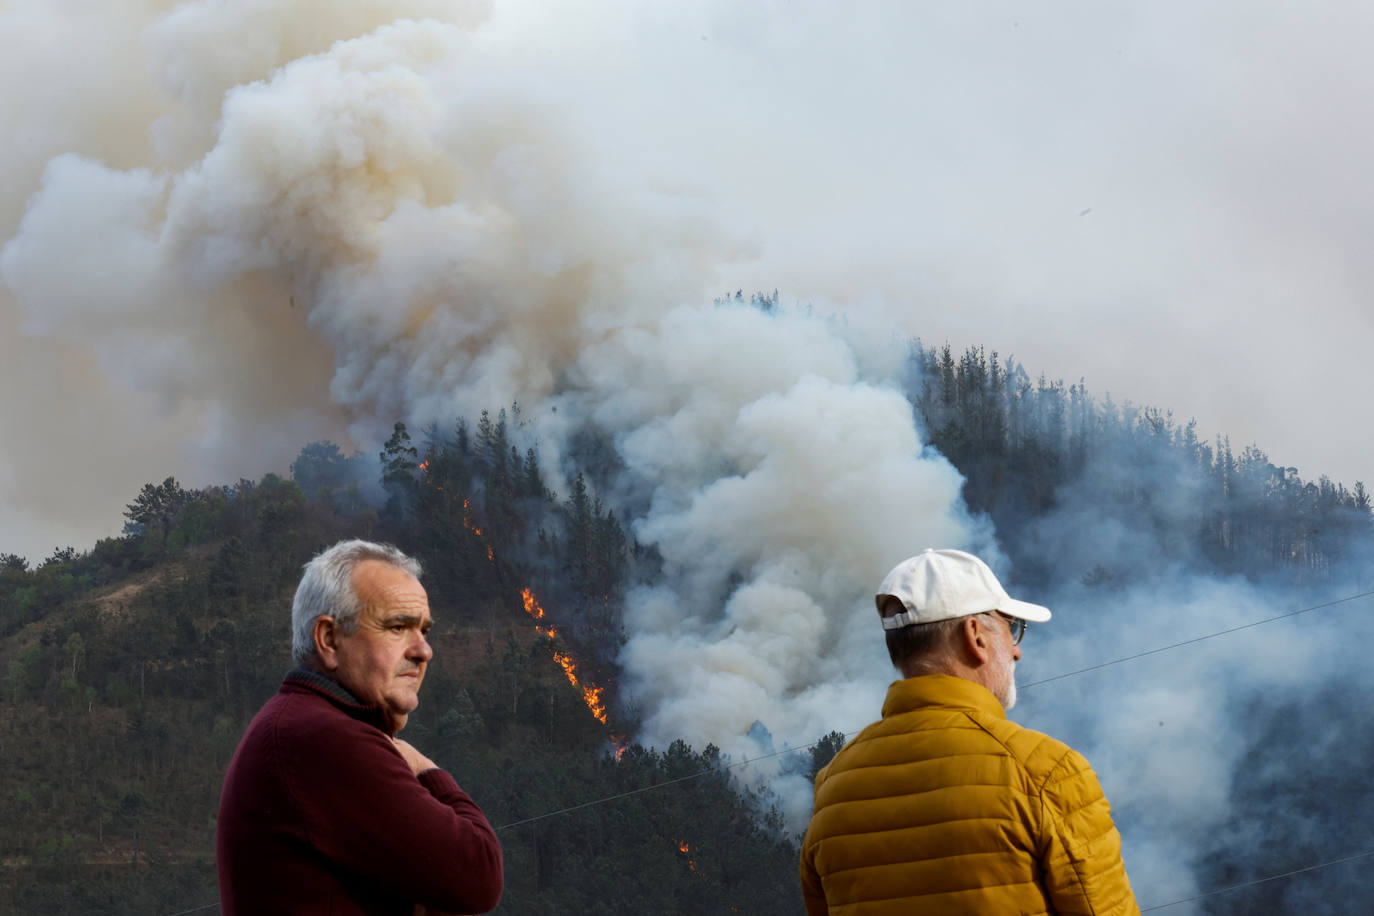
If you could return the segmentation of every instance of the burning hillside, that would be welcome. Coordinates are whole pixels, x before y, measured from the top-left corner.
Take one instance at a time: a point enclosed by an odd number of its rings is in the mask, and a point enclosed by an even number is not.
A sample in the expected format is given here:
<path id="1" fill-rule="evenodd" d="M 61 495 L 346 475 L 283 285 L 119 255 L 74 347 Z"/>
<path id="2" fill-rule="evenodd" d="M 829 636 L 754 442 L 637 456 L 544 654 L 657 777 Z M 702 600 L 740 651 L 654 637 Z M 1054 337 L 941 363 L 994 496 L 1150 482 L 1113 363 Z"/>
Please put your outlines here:
<path id="1" fill-rule="evenodd" d="M 568 652 L 556 649 L 552 653 L 554 660 L 562 670 L 570 684 L 579 691 L 588 708 L 596 719 L 604 724 L 607 722 L 607 712 L 602 697 L 605 688 L 586 683 L 578 676 L 578 664 Z M 521 592 L 524 609 L 537 621 L 545 619 L 545 613 L 530 589 L 525 587 Z M 558 636 L 557 629 L 536 623 L 535 628 L 538 633 L 552 640 Z"/>

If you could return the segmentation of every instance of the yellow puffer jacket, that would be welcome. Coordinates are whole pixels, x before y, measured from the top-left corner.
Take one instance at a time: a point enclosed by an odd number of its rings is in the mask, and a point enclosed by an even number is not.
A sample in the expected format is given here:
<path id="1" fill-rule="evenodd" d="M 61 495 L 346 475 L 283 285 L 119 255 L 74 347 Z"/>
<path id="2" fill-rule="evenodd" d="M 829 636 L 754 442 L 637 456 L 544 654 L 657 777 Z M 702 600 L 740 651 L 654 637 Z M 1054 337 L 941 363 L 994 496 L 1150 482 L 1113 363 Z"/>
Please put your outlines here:
<path id="1" fill-rule="evenodd" d="M 1114 916 L 1139 913 L 1121 858 L 1121 840 L 1096 777 L 1084 758 L 1065 744 L 1009 721 L 998 700 L 982 686 L 954 676 L 930 675 L 898 681 L 890 686 L 879 721 L 865 729 L 816 776 L 815 812 L 801 849 L 801 880 L 808 914 L 881 914 L 1086 914 Z"/>

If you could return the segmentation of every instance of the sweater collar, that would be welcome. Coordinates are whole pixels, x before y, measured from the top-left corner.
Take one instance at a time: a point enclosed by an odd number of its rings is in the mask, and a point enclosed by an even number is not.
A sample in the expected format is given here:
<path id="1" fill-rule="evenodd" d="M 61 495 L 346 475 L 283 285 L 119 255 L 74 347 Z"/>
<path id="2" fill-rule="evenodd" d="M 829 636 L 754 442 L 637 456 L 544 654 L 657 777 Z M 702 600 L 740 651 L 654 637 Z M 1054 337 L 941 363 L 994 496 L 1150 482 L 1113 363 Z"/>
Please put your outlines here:
<path id="1" fill-rule="evenodd" d="M 287 673 L 286 680 L 295 682 L 315 689 L 344 704 L 355 706 L 360 706 L 364 705 L 349 691 L 342 684 L 315 670 L 303 667 L 296 667 Z"/>
<path id="2" fill-rule="evenodd" d="M 389 734 L 389 721 L 385 709 L 380 705 L 364 704 L 340 683 L 317 671 L 298 666 L 287 673 L 283 683 L 283 688 L 290 686 L 307 689 L 326 698 L 353 718 L 368 723 Z"/>
<path id="3" fill-rule="evenodd" d="M 883 718 L 930 706 L 972 708 L 995 717 L 1005 719 L 1006 713 L 1000 702 L 991 692 L 981 685 L 965 679 L 949 675 L 931 674 L 896 681 L 890 685 L 882 709 Z"/>

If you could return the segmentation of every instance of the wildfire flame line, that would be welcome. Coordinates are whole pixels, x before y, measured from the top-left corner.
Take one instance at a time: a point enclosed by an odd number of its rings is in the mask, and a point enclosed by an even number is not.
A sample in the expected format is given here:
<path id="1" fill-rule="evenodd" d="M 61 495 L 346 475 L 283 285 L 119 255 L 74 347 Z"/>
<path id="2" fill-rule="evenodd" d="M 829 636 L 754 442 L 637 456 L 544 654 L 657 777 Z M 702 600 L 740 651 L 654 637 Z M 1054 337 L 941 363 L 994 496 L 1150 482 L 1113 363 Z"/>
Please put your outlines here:
<path id="1" fill-rule="evenodd" d="M 604 724 L 608 721 L 607 708 L 602 698 L 605 688 L 584 681 L 578 674 L 576 662 L 568 652 L 554 650 L 553 657 L 572 686 L 579 691 L 585 704 L 597 720 Z M 524 610 L 537 621 L 545 618 L 545 611 L 539 604 L 530 588 L 524 588 L 521 593 Z M 470 517 L 471 507 L 470 499 L 464 498 L 462 504 L 462 525 L 475 536 L 481 538 L 483 534 L 482 529 L 473 524 Z M 535 628 L 538 633 L 551 639 L 557 636 L 557 629 L 536 624 Z M 623 755 L 626 745 L 616 736 L 612 736 L 617 748 L 616 754 L 617 760 Z M 426 460 L 418 464 L 419 471 L 428 477 L 430 461 Z M 492 544 L 484 543 L 489 561 L 495 562 Z"/>
<path id="2" fill-rule="evenodd" d="M 470 519 L 471 502 L 469 498 L 464 498 L 462 504 L 463 514 L 462 523 L 465 529 L 469 530 L 474 536 L 481 538 L 483 534 L 482 529 L 473 524 Z M 418 464 L 418 469 L 428 479 L 430 463 L 429 459 Z M 489 561 L 495 562 L 494 550 L 491 544 L 484 544 Z M 435 489 L 443 493 L 444 487 L 436 485 Z"/>
<path id="3" fill-rule="evenodd" d="M 552 655 L 571 685 L 579 691 L 585 704 L 597 720 L 604 724 L 608 721 L 607 708 L 602 698 L 605 688 L 584 681 L 578 674 L 576 662 L 569 653 L 555 650 Z M 537 621 L 545 618 L 545 611 L 539 604 L 530 588 L 524 588 L 521 593 L 524 610 Z M 475 536 L 481 538 L 484 532 L 470 520 L 471 502 L 466 497 L 462 504 L 462 525 Z M 557 636 L 557 629 L 536 624 L 535 628 L 538 633 L 551 639 Z M 619 736 L 612 736 L 615 744 L 617 761 L 624 753 L 627 746 Z M 488 561 L 495 562 L 493 546 L 485 543 Z M 420 471 L 428 475 L 429 460 L 419 464 Z"/>
<path id="4" fill-rule="evenodd" d="M 482 529 L 471 523 L 469 515 L 471 506 L 470 500 L 466 498 L 463 501 L 463 526 L 479 538 L 483 535 Z M 488 560 L 494 562 L 494 552 L 491 544 L 485 544 Z"/>
<path id="5" fill-rule="evenodd" d="M 584 702 L 597 720 L 603 723 L 607 723 L 607 709 L 601 698 L 605 688 L 588 683 L 583 683 L 577 672 L 577 663 L 568 653 L 554 650 L 553 658 L 563 671 L 570 684 L 580 692 Z M 525 611 L 536 620 L 545 618 L 545 612 L 536 599 L 531 589 L 525 587 L 521 594 Z M 536 631 L 547 637 L 552 638 L 558 634 L 556 628 L 535 624 Z"/>

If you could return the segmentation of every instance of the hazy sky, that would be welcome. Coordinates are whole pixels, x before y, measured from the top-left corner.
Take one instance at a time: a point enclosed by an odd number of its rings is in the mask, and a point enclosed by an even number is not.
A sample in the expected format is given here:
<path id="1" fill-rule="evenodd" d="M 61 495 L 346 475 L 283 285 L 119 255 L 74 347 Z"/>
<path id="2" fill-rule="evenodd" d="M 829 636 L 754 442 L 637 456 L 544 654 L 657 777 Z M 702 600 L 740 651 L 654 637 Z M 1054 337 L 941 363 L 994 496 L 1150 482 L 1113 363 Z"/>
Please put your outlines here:
<path id="1" fill-rule="evenodd" d="M 190 220 L 229 219 L 221 210 L 176 211 L 197 175 L 214 173 L 226 92 L 399 18 L 432 16 L 470 26 L 472 40 L 414 53 L 460 74 L 462 117 L 442 122 L 453 137 L 484 117 L 520 120 L 521 149 L 566 151 L 527 193 L 526 225 L 577 216 L 591 239 L 661 239 L 670 264 L 651 293 L 690 306 L 729 289 L 766 289 L 935 343 L 987 346 L 1053 378 L 1085 379 L 1092 394 L 1160 406 L 1240 445 L 1253 442 L 1306 477 L 1371 481 L 1363 354 L 1372 332 L 1370 260 L 1362 256 L 1374 193 L 1363 174 L 1372 152 L 1374 10 L 1356 2 L 1183 4 L 1060 3 L 1045 11 L 1010 2 L 959 6 L 895 3 L 642 3 L 250 2 L 113 2 L 77 13 L 39 0 L 0 1 L 0 78 L 25 89 L 0 97 L 0 240 L 14 239 L 0 260 L 0 548 L 40 560 L 58 543 L 83 547 L 121 527 L 120 511 L 142 484 L 172 474 L 192 486 L 285 470 L 302 443 L 327 436 L 371 450 L 369 412 L 384 425 L 398 405 L 339 372 L 342 333 L 283 305 L 292 289 L 268 268 L 217 289 L 214 270 L 170 278 L 171 266 L 211 254 L 167 245 Z"/>

